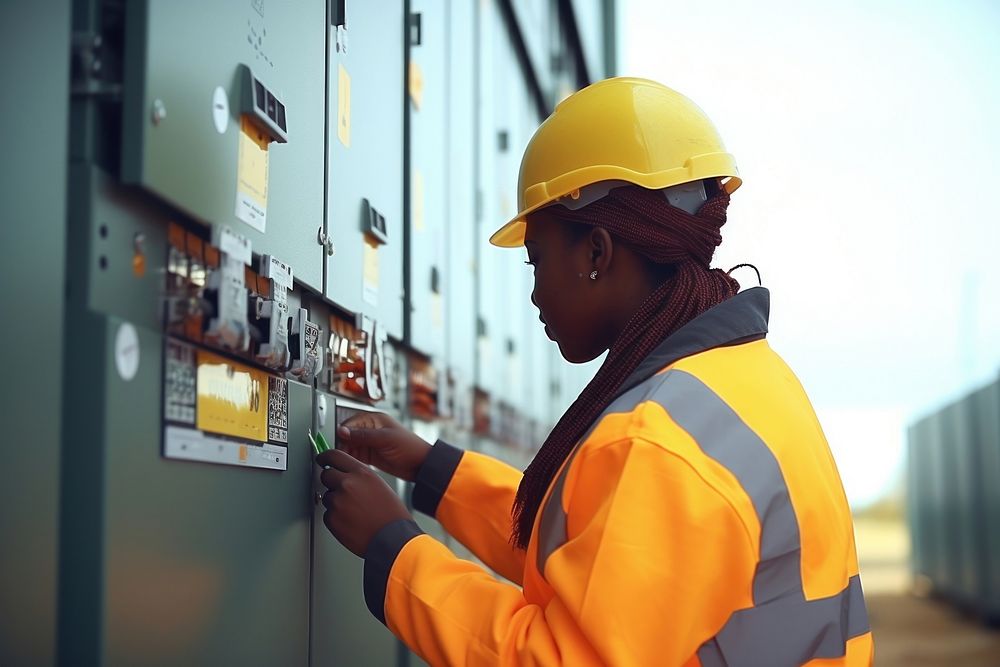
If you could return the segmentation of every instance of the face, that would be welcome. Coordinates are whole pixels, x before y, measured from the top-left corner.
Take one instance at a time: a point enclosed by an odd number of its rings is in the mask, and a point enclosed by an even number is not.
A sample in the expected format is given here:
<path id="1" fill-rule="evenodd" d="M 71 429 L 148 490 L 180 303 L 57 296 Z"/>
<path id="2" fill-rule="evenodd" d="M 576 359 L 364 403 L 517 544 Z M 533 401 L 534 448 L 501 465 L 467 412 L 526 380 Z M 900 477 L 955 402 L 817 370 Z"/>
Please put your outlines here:
<path id="1" fill-rule="evenodd" d="M 547 335 L 558 344 L 563 357 L 574 364 L 592 360 L 604 352 L 609 344 L 606 318 L 601 316 L 605 312 L 601 299 L 600 281 L 590 280 L 589 276 L 595 267 L 590 228 L 584 225 L 576 225 L 549 218 L 544 211 L 529 216 L 524 245 L 528 256 L 527 263 L 532 266 L 534 273 L 534 288 L 530 297 L 540 313 L 539 319 L 544 323 Z"/>

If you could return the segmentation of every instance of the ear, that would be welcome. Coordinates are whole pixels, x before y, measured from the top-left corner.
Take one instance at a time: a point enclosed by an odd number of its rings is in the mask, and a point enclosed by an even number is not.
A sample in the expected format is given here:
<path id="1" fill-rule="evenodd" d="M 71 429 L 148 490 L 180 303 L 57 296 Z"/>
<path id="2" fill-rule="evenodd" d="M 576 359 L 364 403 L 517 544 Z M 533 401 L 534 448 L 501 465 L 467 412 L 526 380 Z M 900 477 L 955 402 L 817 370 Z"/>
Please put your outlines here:
<path id="1" fill-rule="evenodd" d="M 589 242 L 591 257 L 592 269 L 597 270 L 599 274 L 606 274 L 611 264 L 614 250 L 614 243 L 613 239 L 607 230 L 599 227 L 593 227 L 589 236 Z"/>

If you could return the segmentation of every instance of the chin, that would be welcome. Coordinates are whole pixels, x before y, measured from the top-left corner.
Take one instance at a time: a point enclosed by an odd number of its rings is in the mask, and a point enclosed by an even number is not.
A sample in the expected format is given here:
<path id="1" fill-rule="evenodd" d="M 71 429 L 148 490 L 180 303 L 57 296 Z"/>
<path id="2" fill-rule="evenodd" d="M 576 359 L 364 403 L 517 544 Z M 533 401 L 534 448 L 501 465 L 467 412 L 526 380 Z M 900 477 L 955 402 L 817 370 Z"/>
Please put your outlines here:
<path id="1" fill-rule="evenodd" d="M 566 348 L 563 344 L 557 341 L 561 355 L 567 362 L 574 364 L 581 364 L 586 363 L 595 359 L 601 355 L 603 351 L 594 352 L 590 351 L 570 350 Z"/>

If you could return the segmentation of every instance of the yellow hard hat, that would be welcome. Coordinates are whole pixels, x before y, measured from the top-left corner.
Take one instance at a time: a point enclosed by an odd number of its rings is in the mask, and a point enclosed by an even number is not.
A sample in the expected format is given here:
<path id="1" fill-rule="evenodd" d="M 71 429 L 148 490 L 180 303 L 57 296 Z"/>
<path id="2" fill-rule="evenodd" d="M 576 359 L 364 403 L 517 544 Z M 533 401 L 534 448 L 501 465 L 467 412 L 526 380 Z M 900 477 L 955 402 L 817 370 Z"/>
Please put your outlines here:
<path id="1" fill-rule="evenodd" d="M 518 182 L 518 214 L 491 236 L 490 243 L 502 247 L 517 247 L 523 245 L 526 215 L 564 198 L 578 199 L 582 188 L 604 181 L 623 181 L 651 189 L 661 189 L 703 179 L 719 178 L 726 192 L 733 193 L 741 183 L 734 157 L 727 152 L 715 127 L 703 111 L 685 96 L 659 83 L 641 78 L 618 77 L 601 81 L 584 88 L 562 101 L 535 132 L 523 155 Z"/>

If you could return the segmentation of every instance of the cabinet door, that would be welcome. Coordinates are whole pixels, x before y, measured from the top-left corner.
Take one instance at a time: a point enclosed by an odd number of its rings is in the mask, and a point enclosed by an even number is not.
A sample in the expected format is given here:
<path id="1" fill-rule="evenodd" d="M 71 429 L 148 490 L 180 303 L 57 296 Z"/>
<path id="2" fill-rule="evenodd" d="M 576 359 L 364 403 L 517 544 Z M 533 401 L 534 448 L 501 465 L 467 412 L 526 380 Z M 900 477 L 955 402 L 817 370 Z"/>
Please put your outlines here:
<path id="1" fill-rule="evenodd" d="M 449 89 L 446 34 L 448 3 L 438 0 L 413 0 L 410 6 L 414 20 L 419 20 L 419 40 L 411 40 L 407 106 L 410 122 L 410 232 L 408 333 L 410 345 L 439 363 L 443 361 L 447 312 L 447 293 L 452 286 L 445 255 L 448 211 L 447 196 L 450 155 L 463 149 L 450 150 L 447 124 Z"/>
<path id="2" fill-rule="evenodd" d="M 311 615 L 311 659 L 313 665 L 338 665 L 384 667 L 396 667 L 401 645 L 395 638 L 369 611 L 364 600 L 363 585 L 363 561 L 347 550 L 329 533 L 323 522 L 324 507 L 316 496 L 326 490 L 319 480 L 319 469 L 313 465 L 313 486 L 314 492 Z M 322 407 L 317 413 L 325 413 L 325 424 L 317 427 L 331 445 L 335 444 L 336 423 L 345 418 L 343 406 L 338 410 L 338 398 L 318 391 L 317 400 Z M 395 488 L 396 479 L 384 475 L 387 482 Z"/>
<path id="3" fill-rule="evenodd" d="M 60 585 L 70 601 L 60 610 L 67 622 L 60 630 L 60 648 L 78 664 L 143 665 L 303 664 L 308 658 L 308 622 L 311 456 L 303 443 L 312 415 L 312 388 L 289 381 L 287 407 L 289 449 L 286 470 L 282 471 L 166 459 L 161 454 L 164 402 L 164 340 L 157 317 L 167 246 L 163 210 L 133 188 L 125 188 L 90 169 L 78 167 L 71 170 L 71 267 L 85 289 L 71 291 L 73 352 L 66 361 L 62 388 L 68 397 L 63 418 L 73 426 L 70 437 L 75 446 L 63 452 L 62 463 L 70 472 L 62 481 L 64 524 L 62 532 Z M 141 278 L 131 271 L 132 239 L 142 233 L 150 266 Z"/>
<path id="4" fill-rule="evenodd" d="M 229 225 L 251 240 L 255 252 L 271 254 L 292 266 L 296 279 L 317 289 L 322 286 L 324 256 L 316 238 L 323 224 L 324 119 L 326 4 L 323 0 L 252 2 L 233 0 L 195 4 L 170 0 L 148 0 L 129 4 L 124 87 L 122 176 L 125 181 L 140 184 L 204 224 Z M 254 80 L 282 106 L 286 142 L 278 141 L 251 120 Z"/>
<path id="5" fill-rule="evenodd" d="M 344 309 L 373 317 L 393 338 L 403 338 L 403 191 L 404 27 L 403 4 L 400 0 L 388 0 L 376 3 L 348 2 L 343 25 L 330 27 L 328 99 L 328 187 L 327 234 L 336 251 L 327 260 L 325 295 Z"/>
<path id="6" fill-rule="evenodd" d="M 103 550 L 105 660 L 110 665 L 305 664 L 308 645 L 309 527 L 309 476 L 313 468 L 305 436 L 311 420 L 312 389 L 289 381 L 288 404 L 288 469 L 284 472 L 163 459 L 159 448 L 161 364 L 156 362 L 164 341 L 159 334 L 139 328 L 140 367 L 136 377 L 127 383 L 113 369 L 115 362 L 108 357 L 102 391 L 105 403 L 104 475 Z M 118 319 L 108 318 L 101 324 L 109 357 L 114 349 Z"/>
<path id="7" fill-rule="evenodd" d="M 489 244 L 489 238 L 513 210 L 515 201 L 508 189 L 509 181 L 506 173 L 507 159 L 499 159 L 507 136 L 500 132 L 510 85 L 509 48 L 501 17 L 494 3 L 481 3 L 479 11 L 479 115 L 479 215 L 477 244 L 478 260 L 477 364 L 476 385 L 489 393 L 494 402 L 498 402 L 505 375 L 505 354 L 504 344 L 506 337 L 505 315 L 508 271 L 508 260 L 512 259 L 510 250 L 497 248 Z"/>
<path id="8" fill-rule="evenodd" d="M 477 47 L 475 39 L 475 4 L 461 0 L 449 1 L 449 21 L 448 28 L 449 52 L 448 134 L 449 140 L 447 168 L 448 173 L 447 226 L 445 241 L 448 281 L 445 287 L 447 322 L 447 363 L 463 387 L 471 386 L 475 376 L 476 310 L 475 306 L 477 275 L 476 193 L 477 189 L 475 161 L 476 152 L 476 77 L 474 52 Z"/>

